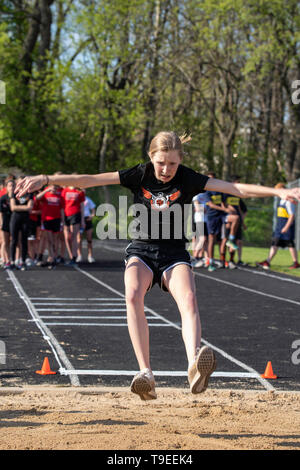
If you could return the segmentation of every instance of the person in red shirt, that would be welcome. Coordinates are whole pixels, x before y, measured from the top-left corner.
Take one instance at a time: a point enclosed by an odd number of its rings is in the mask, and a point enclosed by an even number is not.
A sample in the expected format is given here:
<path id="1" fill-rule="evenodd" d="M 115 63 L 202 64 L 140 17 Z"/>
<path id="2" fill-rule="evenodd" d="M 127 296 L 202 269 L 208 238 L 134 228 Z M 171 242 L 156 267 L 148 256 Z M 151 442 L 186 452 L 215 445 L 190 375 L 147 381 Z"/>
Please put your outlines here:
<path id="1" fill-rule="evenodd" d="M 36 197 L 37 201 L 40 201 L 41 205 L 41 230 L 46 233 L 49 257 L 46 263 L 41 266 L 47 266 L 51 269 L 55 268 L 57 254 L 58 238 L 60 232 L 61 222 L 63 215 L 64 202 L 59 189 L 54 185 L 47 187 L 40 193 Z"/>
<path id="2" fill-rule="evenodd" d="M 84 207 L 85 195 L 83 191 L 71 186 L 63 189 L 61 195 L 64 201 L 64 232 L 66 245 L 67 249 L 70 259 L 69 265 L 76 265 L 77 252 L 78 246 L 78 235 L 80 228 L 84 228 Z"/>

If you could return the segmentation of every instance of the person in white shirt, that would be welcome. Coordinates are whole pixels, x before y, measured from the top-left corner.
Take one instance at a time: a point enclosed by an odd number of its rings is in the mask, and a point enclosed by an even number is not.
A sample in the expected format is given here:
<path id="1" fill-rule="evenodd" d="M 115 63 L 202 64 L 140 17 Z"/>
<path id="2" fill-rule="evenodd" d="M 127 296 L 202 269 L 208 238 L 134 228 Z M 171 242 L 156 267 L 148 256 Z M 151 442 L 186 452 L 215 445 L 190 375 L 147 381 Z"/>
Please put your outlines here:
<path id="1" fill-rule="evenodd" d="M 208 258 L 207 247 L 207 228 L 206 221 L 207 221 L 205 204 L 207 200 L 205 193 L 200 193 L 193 198 L 192 202 L 194 206 L 193 231 L 195 232 L 194 243 L 193 255 L 195 259 L 192 263 L 194 267 L 201 267 L 205 266 L 205 258 Z"/>
<path id="2" fill-rule="evenodd" d="M 95 210 L 96 206 L 94 202 L 85 194 L 84 209 L 84 217 L 85 225 L 84 229 L 81 229 L 78 235 L 78 248 L 77 252 L 78 256 L 77 257 L 76 262 L 81 262 L 83 258 L 82 257 L 82 246 L 84 232 L 86 234 L 88 253 L 88 263 L 92 263 L 96 262 L 93 256 L 92 236 L 93 228 L 92 223 L 92 219 L 95 215 Z"/>

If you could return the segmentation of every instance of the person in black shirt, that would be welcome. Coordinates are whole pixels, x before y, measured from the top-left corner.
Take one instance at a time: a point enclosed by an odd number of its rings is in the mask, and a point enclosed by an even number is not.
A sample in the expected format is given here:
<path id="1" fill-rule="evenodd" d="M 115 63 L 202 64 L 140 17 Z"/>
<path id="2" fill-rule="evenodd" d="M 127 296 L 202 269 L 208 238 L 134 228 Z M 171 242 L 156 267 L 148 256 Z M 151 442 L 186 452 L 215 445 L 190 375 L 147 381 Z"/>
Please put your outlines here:
<path id="1" fill-rule="evenodd" d="M 6 192 L 0 199 L 0 227 L 2 234 L 3 245 L 2 248 L 2 257 L 4 261 L 4 269 L 8 269 L 10 266 L 10 256 L 9 252 L 10 242 L 10 224 L 11 214 L 10 203 L 10 199 L 14 194 L 14 190 L 15 186 L 14 177 L 10 175 L 6 178 L 5 182 Z"/>
<path id="2" fill-rule="evenodd" d="M 201 326 L 194 279 L 191 267 L 189 253 L 185 250 L 184 215 L 184 204 L 191 204 L 193 197 L 201 191 L 215 191 L 232 194 L 241 197 L 262 197 L 278 195 L 288 200 L 300 200 L 300 188 L 282 190 L 253 185 L 231 183 L 205 176 L 183 165 L 183 144 L 190 139 L 185 136 L 180 137 L 173 132 L 160 132 L 152 139 L 149 150 L 150 162 L 137 165 L 130 169 L 93 175 L 40 175 L 27 177 L 17 185 L 16 192 L 18 196 L 40 189 L 44 184 L 70 185 L 83 188 L 113 184 L 121 184 L 133 191 L 136 214 L 140 213 L 139 226 L 135 233 L 134 239 L 126 250 L 125 289 L 129 332 L 140 370 L 133 380 L 131 386 L 131 391 L 139 395 L 142 400 L 156 399 L 155 383 L 150 364 L 149 341 L 149 332 L 144 310 L 144 296 L 154 283 L 159 281 L 160 286 L 171 294 L 177 303 L 182 320 L 182 333 L 188 361 L 188 376 L 191 393 L 202 393 L 207 387 L 209 379 L 216 367 L 216 361 L 213 349 L 207 346 L 201 346 Z"/>
<path id="3" fill-rule="evenodd" d="M 15 263 L 16 250 L 19 238 L 19 234 L 21 231 L 22 263 L 19 269 L 26 270 L 26 260 L 28 249 L 28 240 L 27 242 L 29 227 L 29 214 L 33 207 L 33 196 L 31 193 L 27 193 L 20 197 L 17 197 L 14 193 L 10 199 L 10 208 L 12 213 L 10 221 L 10 231 L 12 239 L 11 244 L 11 267 L 14 268 L 14 267 L 19 268 Z M 18 178 L 17 183 L 21 179 L 23 178 Z"/>

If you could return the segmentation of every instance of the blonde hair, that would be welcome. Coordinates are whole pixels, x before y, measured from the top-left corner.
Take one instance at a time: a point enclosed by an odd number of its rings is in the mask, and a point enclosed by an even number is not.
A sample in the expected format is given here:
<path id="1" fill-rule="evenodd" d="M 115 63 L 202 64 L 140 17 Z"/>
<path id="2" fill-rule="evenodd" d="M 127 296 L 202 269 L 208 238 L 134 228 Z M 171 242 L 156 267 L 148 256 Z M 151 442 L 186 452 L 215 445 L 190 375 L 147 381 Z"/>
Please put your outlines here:
<path id="1" fill-rule="evenodd" d="M 285 184 L 283 183 L 277 183 L 275 186 L 276 190 L 277 189 L 285 188 Z"/>
<path id="2" fill-rule="evenodd" d="M 181 159 L 183 158 L 184 154 L 183 148 L 183 144 L 191 140 L 191 135 L 185 134 L 178 136 L 175 132 L 171 131 L 161 131 L 151 141 L 148 153 L 151 159 L 157 151 L 165 151 L 178 150 Z"/>

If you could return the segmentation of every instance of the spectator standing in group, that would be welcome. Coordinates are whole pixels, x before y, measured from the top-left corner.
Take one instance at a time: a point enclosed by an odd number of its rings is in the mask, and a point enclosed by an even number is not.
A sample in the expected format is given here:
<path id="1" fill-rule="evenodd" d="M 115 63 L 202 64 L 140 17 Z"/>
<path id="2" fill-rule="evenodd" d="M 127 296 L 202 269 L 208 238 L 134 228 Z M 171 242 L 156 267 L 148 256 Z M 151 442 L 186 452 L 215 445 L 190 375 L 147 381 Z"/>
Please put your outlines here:
<path id="1" fill-rule="evenodd" d="M 3 255 L 4 243 L 3 236 L 0 228 L 0 264 L 1 262 L 4 266 L 5 262 L 4 259 L 2 255 Z M 6 194 L 6 186 L 5 182 L 1 181 L 0 184 L 0 198 Z M 0 221 L 2 224 L 1 220 Z"/>
<path id="2" fill-rule="evenodd" d="M 293 269 L 300 268 L 300 264 L 298 262 L 298 256 L 294 241 L 295 237 L 295 218 L 296 206 L 291 202 L 280 198 L 277 208 L 276 219 L 276 225 L 272 237 L 271 245 L 268 257 L 267 259 L 261 262 L 257 262 L 256 265 L 266 270 L 270 269 L 271 262 L 278 250 L 278 248 L 284 248 L 288 247 L 292 258 L 293 264 L 288 268 Z M 284 183 L 279 183 L 274 187 L 277 189 L 285 188 L 286 187 Z"/>
<path id="3" fill-rule="evenodd" d="M 193 222 L 192 227 L 195 234 L 193 240 L 193 257 L 194 255 L 193 267 L 204 267 L 206 259 L 208 259 L 207 242 L 208 235 L 207 228 L 207 211 L 206 204 L 207 200 L 206 191 L 195 196 L 192 201 L 193 206 Z"/>
<path id="4" fill-rule="evenodd" d="M 36 262 L 39 252 L 40 229 L 41 221 L 41 211 L 40 202 L 36 198 L 37 193 L 34 193 L 33 200 L 33 207 L 31 213 L 30 211 L 29 220 L 28 245 L 28 254 L 29 258 L 27 258 L 26 262 L 27 266 L 32 266 Z"/>
<path id="5" fill-rule="evenodd" d="M 29 193 L 19 198 L 13 194 L 10 198 L 10 208 L 12 213 L 10 221 L 11 245 L 10 251 L 11 257 L 11 267 L 14 268 L 14 267 L 22 270 L 26 270 L 26 261 L 28 250 L 28 246 L 29 218 L 30 213 L 33 207 L 33 193 Z M 19 239 L 19 235 L 21 232 L 21 264 L 16 266 L 16 251 Z M 23 179 L 23 177 L 19 177 L 17 182 Z"/>
<path id="6" fill-rule="evenodd" d="M 41 229 L 46 235 L 48 254 L 48 258 L 46 263 L 42 264 L 42 266 L 46 266 L 50 269 L 52 269 L 56 266 L 56 262 L 58 246 L 58 238 L 61 228 L 61 223 L 63 215 L 64 202 L 59 188 L 54 185 L 45 188 L 42 192 L 37 195 L 37 199 L 41 204 L 41 223 L 42 221 Z"/>
<path id="7" fill-rule="evenodd" d="M 1 238 L 2 242 L 1 247 L 1 257 L 3 261 L 3 265 L 4 269 L 10 268 L 10 221 L 11 217 L 10 198 L 13 197 L 15 185 L 14 179 L 14 175 L 9 175 L 5 181 L 5 191 L 2 192 L 2 196 L 0 198 L 0 220 Z"/>
<path id="8" fill-rule="evenodd" d="M 247 213 L 247 207 L 244 201 L 240 197 L 230 195 L 226 195 L 225 200 L 226 205 L 239 216 L 239 224 L 235 235 L 236 243 L 238 247 L 238 250 L 229 249 L 230 258 L 229 263 L 229 268 L 235 268 L 236 266 L 234 262 L 235 253 L 237 252 L 238 257 L 237 266 L 243 266 L 246 264 L 242 261 L 243 231 L 246 227 L 244 223 L 245 218 Z M 235 174 L 232 178 L 232 183 L 240 183 L 240 177 Z M 230 227 L 227 223 L 226 231 L 228 237 Z"/>
<path id="9" fill-rule="evenodd" d="M 82 245 L 84 232 L 86 234 L 88 253 L 88 263 L 93 263 L 96 261 L 93 257 L 93 248 L 92 244 L 93 238 L 93 231 L 92 220 L 95 215 L 95 210 L 96 206 L 94 202 L 86 195 L 86 191 L 83 190 L 85 196 L 84 205 L 84 224 L 85 224 L 84 228 L 81 228 L 78 234 L 78 249 L 76 262 L 81 262 L 83 258 L 82 257 Z"/>
<path id="10" fill-rule="evenodd" d="M 85 195 L 82 190 L 71 186 L 64 188 L 61 193 L 64 203 L 64 231 L 66 247 L 69 255 L 70 259 L 69 265 L 76 265 L 77 254 L 78 246 L 78 235 L 80 228 L 84 228 L 84 205 Z"/>
<path id="11" fill-rule="evenodd" d="M 225 268 L 225 247 L 227 246 L 236 250 L 237 246 L 235 243 L 235 235 L 238 225 L 238 217 L 229 209 L 225 206 L 225 194 L 217 191 L 206 191 L 207 203 L 206 201 L 207 209 L 207 219 L 208 241 L 208 250 L 209 264 L 208 269 L 210 272 L 214 271 L 217 267 L 214 261 L 214 248 L 217 238 L 221 239 L 221 233 L 223 225 L 227 223 L 230 224 L 230 231 L 228 239 L 224 238 L 220 246 L 220 257 L 223 265 Z M 211 172 L 207 175 L 212 178 L 215 178 L 215 174 Z"/>

